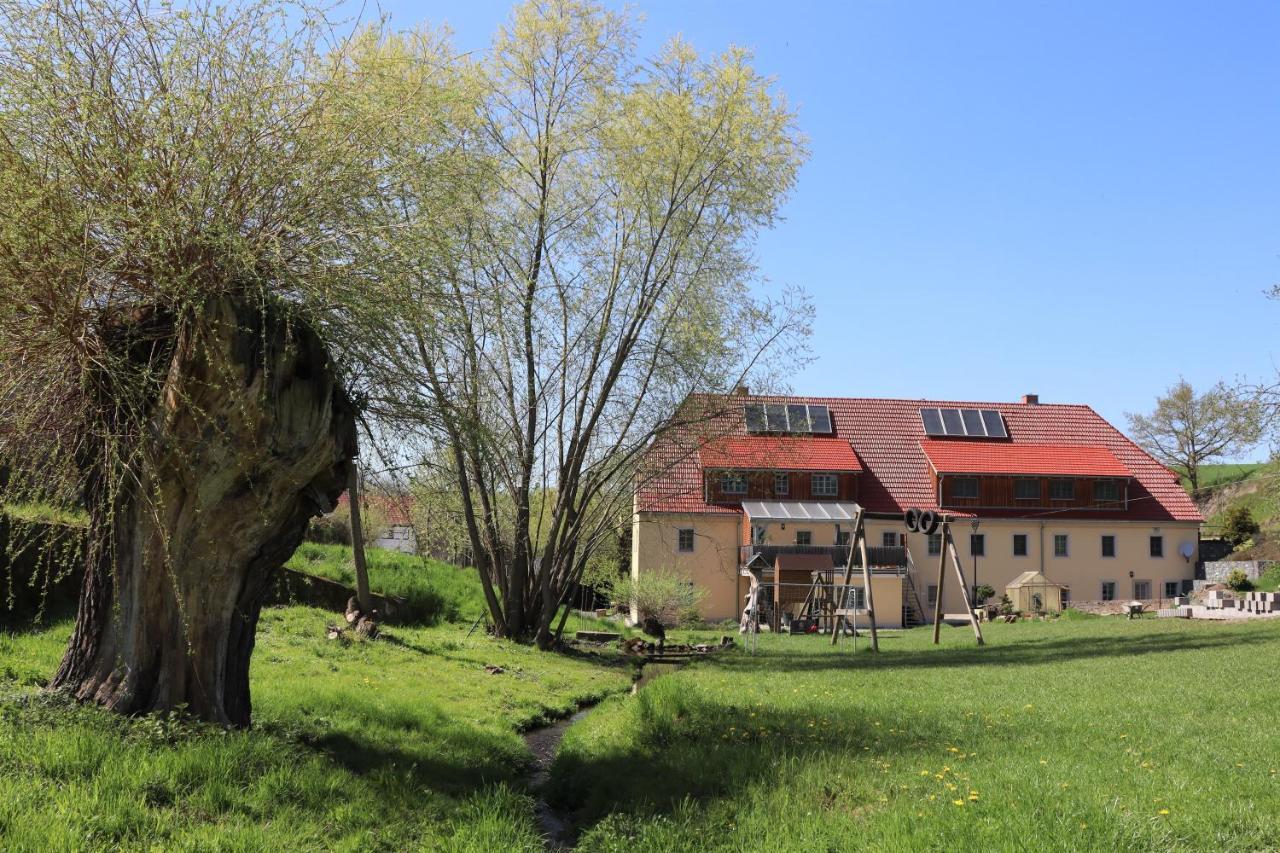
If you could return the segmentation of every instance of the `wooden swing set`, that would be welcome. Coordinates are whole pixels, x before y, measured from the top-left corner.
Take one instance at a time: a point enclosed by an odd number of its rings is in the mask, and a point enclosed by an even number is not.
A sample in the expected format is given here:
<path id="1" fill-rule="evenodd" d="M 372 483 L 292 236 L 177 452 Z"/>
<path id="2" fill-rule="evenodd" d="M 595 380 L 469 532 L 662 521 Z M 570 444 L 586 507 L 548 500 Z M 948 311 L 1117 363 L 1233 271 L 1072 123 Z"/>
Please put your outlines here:
<path id="1" fill-rule="evenodd" d="M 868 519 L 902 521 L 909 531 L 932 535 L 940 530 L 942 535 L 942 545 L 939 556 L 934 618 L 933 643 L 938 645 L 943 618 L 942 605 L 948 562 L 954 572 L 977 644 L 984 645 L 983 634 L 966 585 L 951 527 L 954 519 L 949 515 L 911 509 L 902 514 L 869 512 L 860 506 L 856 509 L 842 583 L 838 585 L 826 583 L 824 573 L 816 573 L 805 606 L 805 612 L 830 621 L 831 645 L 836 645 L 842 633 L 849 631 L 856 637 L 858 613 L 864 611 L 867 618 L 872 651 L 879 651 L 871 568 L 868 556 L 865 523 Z M 755 634 L 759 629 L 761 571 L 759 567 L 746 566 L 741 573 L 752 580 L 742 627 L 751 632 L 754 647 Z M 849 600 L 848 592 L 852 589 L 855 550 L 860 560 L 866 608 L 857 608 Z M 831 594 L 825 592 L 830 586 Z"/>

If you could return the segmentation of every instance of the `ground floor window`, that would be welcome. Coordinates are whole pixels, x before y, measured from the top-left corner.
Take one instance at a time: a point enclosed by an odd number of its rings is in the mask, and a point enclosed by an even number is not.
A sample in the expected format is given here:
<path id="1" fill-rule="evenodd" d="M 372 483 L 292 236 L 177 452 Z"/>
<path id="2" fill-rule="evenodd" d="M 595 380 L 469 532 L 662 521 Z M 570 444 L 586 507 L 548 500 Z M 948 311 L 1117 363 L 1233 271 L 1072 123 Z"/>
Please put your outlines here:
<path id="1" fill-rule="evenodd" d="M 812 544 L 812 531 L 797 531 L 796 536 L 796 544 L 798 545 L 807 546 Z"/>
<path id="2" fill-rule="evenodd" d="M 887 531 L 882 534 L 882 543 L 884 547 L 897 547 L 899 544 L 899 534 L 891 531 Z"/>
<path id="3" fill-rule="evenodd" d="M 936 604 L 938 596 L 938 587 L 935 583 L 927 586 L 927 603 L 931 606 Z"/>
<path id="4" fill-rule="evenodd" d="M 942 548 L 942 543 L 943 535 L 939 532 L 928 536 L 927 554 L 931 556 L 937 556 L 941 554 Z"/>
<path id="5" fill-rule="evenodd" d="M 1140 600 L 1152 599 L 1151 590 L 1151 582 L 1148 580 L 1135 580 L 1133 585 L 1134 589 L 1134 598 Z"/>
<path id="6" fill-rule="evenodd" d="M 849 609 L 866 609 L 866 603 L 865 590 L 861 587 L 850 586 L 845 588 L 844 608 Z"/>
<path id="7" fill-rule="evenodd" d="M 850 531 L 842 531 L 838 530 L 836 534 L 835 545 L 843 547 L 847 547 L 850 543 Z"/>
<path id="8" fill-rule="evenodd" d="M 1179 596 L 1180 592 L 1180 581 L 1166 581 L 1164 584 L 1164 598 L 1173 598 Z"/>
<path id="9" fill-rule="evenodd" d="M 694 549 L 694 530 L 691 528 L 683 528 L 678 530 L 678 550 L 681 552 L 692 552 Z"/>
<path id="10" fill-rule="evenodd" d="M 1116 582 L 1112 581 L 1103 581 L 1101 585 L 1101 601 L 1111 601 L 1115 600 L 1116 594 Z"/>

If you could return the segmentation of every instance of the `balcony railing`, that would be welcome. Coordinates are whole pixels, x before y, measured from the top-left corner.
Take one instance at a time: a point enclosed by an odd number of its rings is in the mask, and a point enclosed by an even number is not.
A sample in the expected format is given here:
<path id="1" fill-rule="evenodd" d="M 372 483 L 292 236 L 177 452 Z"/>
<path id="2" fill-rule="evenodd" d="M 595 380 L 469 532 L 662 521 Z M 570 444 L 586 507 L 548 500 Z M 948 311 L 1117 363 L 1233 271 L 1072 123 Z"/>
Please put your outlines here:
<path id="1" fill-rule="evenodd" d="M 849 546 L 780 545 L 758 544 L 740 547 L 740 563 L 745 565 L 758 555 L 771 567 L 779 554 L 829 554 L 835 567 L 845 567 L 849 554 Z M 907 565 L 907 549 L 903 547 L 869 546 L 867 550 L 869 565 L 874 569 L 905 569 Z M 861 568 L 859 553 L 855 548 L 854 555 L 854 568 Z"/>

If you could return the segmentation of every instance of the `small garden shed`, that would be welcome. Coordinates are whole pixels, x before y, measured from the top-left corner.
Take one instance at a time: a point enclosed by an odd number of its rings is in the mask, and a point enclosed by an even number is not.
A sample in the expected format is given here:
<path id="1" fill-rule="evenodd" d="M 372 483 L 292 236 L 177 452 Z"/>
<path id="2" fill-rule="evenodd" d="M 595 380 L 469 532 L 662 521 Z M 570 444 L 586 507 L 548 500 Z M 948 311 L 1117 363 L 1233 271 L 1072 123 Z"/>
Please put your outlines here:
<path id="1" fill-rule="evenodd" d="M 1013 580 L 1006 588 L 1006 593 L 1012 603 L 1014 609 L 1021 612 L 1034 612 L 1041 611 L 1060 612 L 1062 608 L 1062 594 L 1065 587 L 1050 580 L 1039 571 L 1026 571 Z"/>

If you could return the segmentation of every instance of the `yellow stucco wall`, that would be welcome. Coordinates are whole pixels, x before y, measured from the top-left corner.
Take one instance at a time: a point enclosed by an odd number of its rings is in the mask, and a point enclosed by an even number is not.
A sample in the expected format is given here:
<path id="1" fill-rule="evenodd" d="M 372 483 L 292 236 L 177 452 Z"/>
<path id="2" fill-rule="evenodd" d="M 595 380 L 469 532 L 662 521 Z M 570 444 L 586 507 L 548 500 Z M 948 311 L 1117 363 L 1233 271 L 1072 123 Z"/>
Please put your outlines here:
<path id="1" fill-rule="evenodd" d="M 1198 524 L 1036 519 L 1032 520 L 983 520 L 977 531 L 985 536 L 985 555 L 977 558 L 977 583 L 991 585 L 1000 596 L 1006 585 L 1025 570 L 1041 570 L 1050 580 L 1067 585 L 1071 601 L 1100 600 L 1103 580 L 1116 582 L 1116 601 L 1135 598 L 1135 581 L 1150 581 L 1152 598 L 1163 598 L 1164 584 L 1192 579 L 1198 555 Z M 653 513 L 635 513 L 633 525 L 632 573 L 649 568 L 671 568 L 708 590 L 701 610 L 707 620 L 738 619 L 746 586 L 736 573 L 741 535 L 739 516 Z M 763 540 L 770 544 L 794 544 L 796 531 L 810 530 L 812 545 L 835 545 L 837 525 L 831 523 L 799 522 L 768 522 Z M 926 536 L 908 533 L 908 545 L 916 567 L 914 582 L 923 606 L 928 610 L 928 587 L 937 583 L 938 556 L 928 556 Z M 901 591 L 897 588 L 881 592 L 880 582 L 897 579 L 876 577 L 873 582 L 879 623 L 887 627 L 900 623 Z M 957 551 L 966 582 L 973 583 L 974 561 L 970 546 L 971 527 L 964 522 L 953 527 Z M 943 611 L 952 613 L 964 610 L 954 571 L 948 562 L 943 597 Z M 885 533 L 906 533 L 901 523 L 873 521 L 867 523 L 868 544 L 883 545 Z M 678 552 L 677 531 L 684 526 L 695 530 L 693 553 Z M 1150 558 L 1148 536 L 1164 536 L 1164 557 Z M 1068 557 L 1054 557 L 1054 534 L 1068 535 Z M 1101 557 L 1101 536 L 1116 536 L 1116 557 Z M 1013 557 L 1013 534 L 1027 535 L 1028 555 Z M 1184 541 L 1197 550 L 1187 560 L 1178 552 Z"/>

